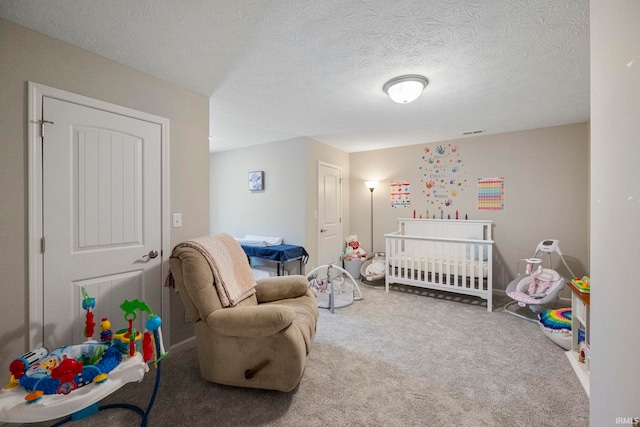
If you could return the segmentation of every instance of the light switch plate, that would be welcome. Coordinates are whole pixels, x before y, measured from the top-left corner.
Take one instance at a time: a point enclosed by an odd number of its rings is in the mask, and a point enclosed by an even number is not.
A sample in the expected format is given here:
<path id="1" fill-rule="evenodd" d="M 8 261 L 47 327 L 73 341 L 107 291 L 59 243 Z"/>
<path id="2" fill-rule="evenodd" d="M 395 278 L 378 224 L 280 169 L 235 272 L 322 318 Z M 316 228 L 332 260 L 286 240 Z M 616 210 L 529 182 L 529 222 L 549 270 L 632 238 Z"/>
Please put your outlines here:
<path id="1" fill-rule="evenodd" d="M 182 227 L 182 214 L 180 213 L 175 213 L 174 212 L 172 220 L 173 218 L 172 226 L 175 228 Z"/>

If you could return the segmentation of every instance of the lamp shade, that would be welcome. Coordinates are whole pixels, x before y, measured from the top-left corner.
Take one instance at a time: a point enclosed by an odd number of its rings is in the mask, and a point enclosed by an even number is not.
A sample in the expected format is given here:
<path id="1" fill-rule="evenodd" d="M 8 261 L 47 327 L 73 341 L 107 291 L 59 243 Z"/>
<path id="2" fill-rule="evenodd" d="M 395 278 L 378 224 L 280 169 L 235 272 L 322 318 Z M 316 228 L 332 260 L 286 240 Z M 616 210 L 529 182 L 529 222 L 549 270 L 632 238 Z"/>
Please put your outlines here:
<path id="1" fill-rule="evenodd" d="M 378 184 L 378 181 L 366 181 L 365 184 L 366 187 L 373 191 L 373 189 L 375 189 Z"/>
<path id="2" fill-rule="evenodd" d="M 417 99 L 428 84 L 428 80 L 424 76 L 418 75 L 407 75 L 394 78 L 390 80 L 383 85 L 383 89 L 395 103 L 408 103 Z"/>

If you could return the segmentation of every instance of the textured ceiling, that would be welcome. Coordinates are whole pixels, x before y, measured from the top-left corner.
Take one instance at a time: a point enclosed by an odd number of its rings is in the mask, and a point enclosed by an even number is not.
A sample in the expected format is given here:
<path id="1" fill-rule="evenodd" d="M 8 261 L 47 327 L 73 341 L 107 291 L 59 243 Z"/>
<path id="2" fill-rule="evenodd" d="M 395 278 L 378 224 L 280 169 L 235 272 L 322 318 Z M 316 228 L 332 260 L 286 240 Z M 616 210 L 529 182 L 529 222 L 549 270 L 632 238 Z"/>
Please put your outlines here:
<path id="1" fill-rule="evenodd" d="M 212 152 L 306 136 L 348 152 L 352 152 L 460 138 L 464 132 L 480 130 L 490 134 L 579 122 L 589 120 L 589 31 L 588 0 L 187 0 L 0 0 L 0 13 L 2 17 L 210 97 Z M 402 105 L 393 103 L 381 89 L 388 79 L 405 74 L 421 74 L 429 78 L 429 86 L 416 102 Z"/>

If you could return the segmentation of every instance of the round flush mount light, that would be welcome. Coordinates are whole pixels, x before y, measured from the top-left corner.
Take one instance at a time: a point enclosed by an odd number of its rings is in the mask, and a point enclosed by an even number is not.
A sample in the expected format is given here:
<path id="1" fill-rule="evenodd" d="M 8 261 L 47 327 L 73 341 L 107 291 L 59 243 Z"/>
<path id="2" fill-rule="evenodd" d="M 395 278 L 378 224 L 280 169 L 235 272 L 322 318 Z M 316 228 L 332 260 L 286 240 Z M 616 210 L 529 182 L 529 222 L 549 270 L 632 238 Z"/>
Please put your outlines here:
<path id="1" fill-rule="evenodd" d="M 419 75 L 406 75 L 402 76 L 396 77 L 383 84 L 383 89 L 395 103 L 408 103 L 413 101 L 418 98 L 424 89 L 428 84 L 428 80 L 426 77 Z"/>

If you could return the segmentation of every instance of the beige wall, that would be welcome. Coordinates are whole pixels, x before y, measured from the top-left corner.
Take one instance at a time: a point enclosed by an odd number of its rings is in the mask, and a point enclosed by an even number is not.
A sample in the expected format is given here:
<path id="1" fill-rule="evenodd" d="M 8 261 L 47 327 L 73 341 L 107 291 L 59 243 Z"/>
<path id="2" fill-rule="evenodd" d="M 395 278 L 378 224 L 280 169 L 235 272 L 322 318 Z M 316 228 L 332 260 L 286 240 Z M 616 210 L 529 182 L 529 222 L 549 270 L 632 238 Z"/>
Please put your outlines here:
<path id="1" fill-rule="evenodd" d="M 631 424 L 630 419 L 640 420 L 640 374 L 638 352 L 640 345 L 639 311 L 640 288 L 634 275 L 640 252 L 640 125 L 640 17 L 640 2 L 631 0 L 609 2 L 591 1 L 591 169 L 591 276 L 592 280 L 591 307 L 591 378 L 590 425 L 594 427 Z M 617 422 L 616 418 L 624 418 L 624 422 Z"/>
<path id="2" fill-rule="evenodd" d="M 303 137 L 289 140 L 240 149 L 215 153 L 210 156 L 210 232 L 215 233 L 224 232 L 237 238 L 249 234 L 253 235 L 282 237 L 286 243 L 304 245 L 305 231 L 304 212 L 306 141 Z M 248 175 L 249 171 L 264 171 L 264 191 L 248 191 Z"/>
<path id="3" fill-rule="evenodd" d="M 374 226 L 375 250 L 384 251 L 384 234 L 396 230 L 396 218 L 413 216 L 413 210 L 426 216 L 427 202 L 421 191 L 420 168 L 425 147 L 437 147 L 436 143 L 348 154 L 315 141 L 301 138 L 261 146 L 211 154 L 211 232 L 225 231 L 238 236 L 246 234 L 278 235 L 305 247 L 311 256 L 307 269 L 315 267 L 317 250 L 317 221 L 314 216 L 317 205 L 317 168 L 318 160 L 343 167 L 343 235 L 357 234 L 364 248 L 370 249 L 370 194 L 363 181 L 374 179 L 381 181 L 374 193 Z M 459 147 L 468 184 L 455 201 L 461 217 L 467 214 L 470 219 L 490 219 L 494 221 L 495 254 L 494 287 L 502 290 L 515 277 L 518 259 L 532 256 L 538 242 L 549 237 L 559 239 L 563 254 L 575 274 L 582 275 L 589 271 L 588 185 L 589 173 L 589 130 L 587 122 L 571 125 L 446 141 Z M 505 211 L 477 211 L 477 178 L 505 176 Z M 389 201 L 389 181 L 408 180 L 412 183 L 412 208 L 391 208 Z M 251 194 L 247 189 L 247 173 L 251 170 L 265 170 L 267 183 L 264 194 Z M 291 191 L 305 196 L 283 204 L 283 194 Z M 553 266 L 568 278 L 568 273 L 555 256 Z M 269 176 L 284 183 L 282 188 L 270 188 Z"/>
<path id="4" fill-rule="evenodd" d="M 574 274 L 581 275 L 589 272 L 588 199 L 588 123 L 582 123 L 534 130 L 476 137 L 443 142 L 458 146 L 468 186 L 454 199 L 454 205 L 443 213 L 454 218 L 456 208 L 461 218 L 466 214 L 471 219 L 487 219 L 495 221 L 494 233 L 496 261 L 494 265 L 494 289 L 503 289 L 515 275 L 518 259 L 532 256 L 539 241 L 549 238 L 559 239 L 562 251 Z M 442 143 L 432 143 L 398 148 L 350 154 L 351 184 L 351 232 L 358 235 L 365 248 L 370 248 L 370 192 L 364 185 L 365 180 L 378 180 L 381 184 L 374 190 L 374 238 L 376 251 L 384 251 L 384 234 L 397 230 L 397 218 L 413 217 L 413 211 L 426 217 L 426 210 L 439 215 L 428 202 L 422 191 L 422 171 L 424 150 L 427 146 L 432 150 Z M 477 211 L 477 178 L 505 177 L 505 209 L 501 211 Z M 390 207 L 389 181 L 408 180 L 411 184 L 411 208 L 394 208 Z M 568 273 L 555 257 L 553 267 L 568 278 Z"/>
<path id="5" fill-rule="evenodd" d="M 252 147 L 215 153 L 210 155 L 210 233 L 224 232 L 240 238 L 247 234 L 282 237 L 286 243 L 304 246 L 309 254 L 308 270 L 316 265 L 317 243 L 317 220 L 314 213 L 317 209 L 318 171 L 318 162 L 321 161 L 342 167 L 343 173 L 343 203 L 344 217 L 348 219 L 348 185 L 349 163 L 348 154 L 313 140 L 304 137 Z M 247 187 L 247 173 L 256 170 L 265 171 L 265 191 L 250 192 Z M 346 222 L 345 232 L 349 229 Z"/>
<path id="6" fill-rule="evenodd" d="M 28 309 L 27 246 L 28 215 L 27 148 L 27 82 L 31 81 L 74 93 L 164 117 L 170 120 L 171 211 L 183 213 L 184 228 L 171 229 L 171 244 L 175 244 L 187 238 L 206 233 L 208 228 L 208 99 L 160 80 L 0 18 L 0 142 L 2 149 L 0 160 L 0 212 L 3 220 L 0 226 L 0 263 L 2 295 L 0 304 L 0 366 L 7 366 L 11 359 L 27 350 Z M 171 303 L 171 342 L 176 343 L 190 335 L 191 325 L 184 325 L 181 304 L 173 293 Z"/>

